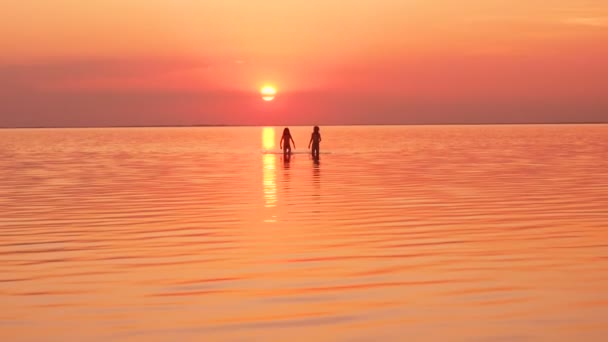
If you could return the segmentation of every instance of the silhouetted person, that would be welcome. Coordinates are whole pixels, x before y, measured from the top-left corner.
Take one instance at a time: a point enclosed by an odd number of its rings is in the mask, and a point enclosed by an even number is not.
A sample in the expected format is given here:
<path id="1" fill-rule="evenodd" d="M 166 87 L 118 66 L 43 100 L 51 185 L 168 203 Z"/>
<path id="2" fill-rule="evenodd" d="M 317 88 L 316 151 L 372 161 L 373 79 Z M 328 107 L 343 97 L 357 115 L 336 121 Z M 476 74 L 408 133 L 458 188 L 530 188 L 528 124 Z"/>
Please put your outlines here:
<path id="1" fill-rule="evenodd" d="M 285 128 L 283 132 L 283 134 L 280 141 L 280 148 L 283 149 L 283 152 L 285 156 L 289 156 L 291 153 L 291 147 L 290 142 L 294 143 L 293 144 L 294 149 L 296 148 L 295 143 L 290 133 L 289 128 Z"/>
<path id="2" fill-rule="evenodd" d="M 308 149 L 309 147 L 310 149 L 312 144 L 312 149 L 311 152 L 314 159 L 319 159 L 320 148 L 321 136 L 319 130 L 320 130 L 318 126 L 314 126 L 314 129 L 309 142 Z"/>

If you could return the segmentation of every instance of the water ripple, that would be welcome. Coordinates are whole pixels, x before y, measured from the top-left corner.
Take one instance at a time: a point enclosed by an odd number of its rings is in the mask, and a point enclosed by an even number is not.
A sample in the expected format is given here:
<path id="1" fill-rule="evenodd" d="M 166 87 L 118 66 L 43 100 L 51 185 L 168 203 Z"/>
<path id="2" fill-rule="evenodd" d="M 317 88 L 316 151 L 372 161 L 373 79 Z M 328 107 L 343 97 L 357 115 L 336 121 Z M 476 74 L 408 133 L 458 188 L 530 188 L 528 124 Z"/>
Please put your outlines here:
<path id="1" fill-rule="evenodd" d="M 537 340 L 599 340 L 606 335 L 608 268 L 608 149 L 606 125 L 525 125 L 517 126 L 397 126 L 323 127 L 322 159 L 315 161 L 302 149 L 288 160 L 280 154 L 259 153 L 276 150 L 276 127 L 0 130 L 0 297 L 4 310 L 0 317 L 1 340 L 275 340 L 364 341 L 417 339 L 496 340 L 530 339 Z M 292 127 L 292 133 L 299 144 L 310 136 L 309 127 Z"/>

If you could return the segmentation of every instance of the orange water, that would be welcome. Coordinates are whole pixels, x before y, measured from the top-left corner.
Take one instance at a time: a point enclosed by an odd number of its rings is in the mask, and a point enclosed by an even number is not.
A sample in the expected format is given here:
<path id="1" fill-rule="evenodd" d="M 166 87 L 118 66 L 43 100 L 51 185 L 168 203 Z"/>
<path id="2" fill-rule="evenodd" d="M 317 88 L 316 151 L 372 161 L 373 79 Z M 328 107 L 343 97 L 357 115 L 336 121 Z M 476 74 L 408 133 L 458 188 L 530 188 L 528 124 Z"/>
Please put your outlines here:
<path id="1" fill-rule="evenodd" d="M 530 339 L 535 340 L 602 340 L 608 333 L 608 126 L 604 125 L 501 126 L 322 127 L 321 160 L 315 164 L 308 154 L 296 154 L 287 162 L 282 155 L 261 152 L 277 150 L 282 128 L 171 128 L 0 130 L 0 340 L 106 341 L 111 340 L 345 341 Z M 292 127 L 297 152 L 306 152 L 311 127 Z"/>

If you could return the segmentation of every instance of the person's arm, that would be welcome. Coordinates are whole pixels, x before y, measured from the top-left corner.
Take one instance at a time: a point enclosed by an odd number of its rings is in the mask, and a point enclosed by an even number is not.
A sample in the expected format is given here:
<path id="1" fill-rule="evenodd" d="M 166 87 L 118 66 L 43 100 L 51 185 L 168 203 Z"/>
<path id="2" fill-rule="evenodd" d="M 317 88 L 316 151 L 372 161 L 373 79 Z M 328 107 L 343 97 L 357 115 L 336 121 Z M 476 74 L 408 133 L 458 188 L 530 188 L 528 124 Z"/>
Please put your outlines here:
<path id="1" fill-rule="evenodd" d="M 294 150 L 296 147 L 296 146 L 295 142 L 291 136 L 290 138 L 294 146 Z"/>
<path id="2" fill-rule="evenodd" d="M 319 142 L 321 142 L 322 141 L 320 133 L 319 134 Z"/>
<path id="3" fill-rule="evenodd" d="M 311 136 L 308 147 L 310 149 L 313 139 L 313 135 L 311 135 Z"/>
<path id="4" fill-rule="evenodd" d="M 284 148 L 283 147 L 283 141 L 284 137 L 281 137 L 280 142 L 280 149 Z"/>

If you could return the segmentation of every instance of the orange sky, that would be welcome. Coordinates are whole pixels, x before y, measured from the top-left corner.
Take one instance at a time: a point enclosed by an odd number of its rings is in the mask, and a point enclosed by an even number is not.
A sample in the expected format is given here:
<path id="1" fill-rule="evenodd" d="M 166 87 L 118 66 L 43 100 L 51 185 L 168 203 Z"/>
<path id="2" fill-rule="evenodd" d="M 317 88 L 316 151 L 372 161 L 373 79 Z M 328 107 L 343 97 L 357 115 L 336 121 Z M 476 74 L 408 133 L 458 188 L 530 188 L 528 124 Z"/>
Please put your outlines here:
<path id="1" fill-rule="evenodd" d="M 262 124 L 441 123 L 608 121 L 608 2 L 601 0 L 350 0 L 264 0 L 197 1 L 193 0 L 111 0 L 97 1 L 53 0 L 24 1 L 4 0 L 0 29 L 0 127 L 25 126 L 67 126 L 193 124 Z M 276 85 L 280 93 L 273 102 L 262 102 L 257 90 L 267 81 Z"/>

